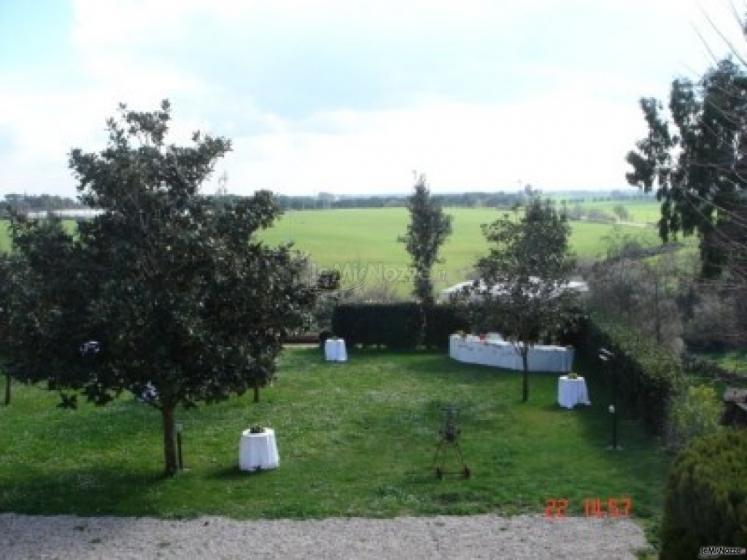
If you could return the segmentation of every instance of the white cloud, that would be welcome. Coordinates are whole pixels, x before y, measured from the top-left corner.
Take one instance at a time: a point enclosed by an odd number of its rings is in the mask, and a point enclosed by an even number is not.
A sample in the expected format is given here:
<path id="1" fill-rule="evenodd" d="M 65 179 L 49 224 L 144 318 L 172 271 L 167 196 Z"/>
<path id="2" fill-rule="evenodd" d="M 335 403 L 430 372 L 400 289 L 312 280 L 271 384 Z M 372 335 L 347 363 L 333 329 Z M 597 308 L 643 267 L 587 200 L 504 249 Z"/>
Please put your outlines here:
<path id="1" fill-rule="evenodd" d="M 514 188 L 518 179 L 545 188 L 615 187 L 624 184 L 624 156 L 644 129 L 636 106 L 617 105 L 595 99 L 593 94 L 569 90 L 508 105 L 471 105 L 442 101 L 407 109 L 317 114 L 308 121 L 314 124 L 308 132 L 302 127 L 235 139 L 236 151 L 226 162 L 232 189 L 270 188 L 297 193 L 322 190 L 340 193 L 402 190 L 408 188 L 414 169 L 427 172 L 434 190 Z M 327 120 L 335 133 L 315 132 Z"/>
<path id="2" fill-rule="evenodd" d="M 677 74 L 702 72 L 708 56 L 692 27 L 694 22 L 718 55 L 727 50 L 693 2 L 674 0 L 537 0 L 518 3 L 433 0 L 364 2 L 265 0 L 76 0 L 70 34 L 72 48 L 71 79 L 63 83 L 45 77 L 43 69 L 9 70 L 0 65 L 0 106 L 13 108 L 0 114 L 0 127 L 6 140 L 0 159 L 0 188 L 72 194 L 75 186 L 67 168 L 67 153 L 73 145 L 98 150 L 105 142 L 104 121 L 122 100 L 134 108 L 153 109 L 164 96 L 174 104 L 174 140 L 183 142 L 195 128 L 234 138 L 234 150 L 219 167 L 229 173 L 229 190 L 245 193 L 259 187 L 301 193 L 328 190 L 340 193 L 404 190 L 409 187 L 413 168 L 427 173 L 435 189 L 513 187 L 519 179 L 542 188 L 614 187 L 624 184 L 624 156 L 644 130 L 636 99 L 642 95 L 666 96 L 669 81 Z M 707 6 L 716 24 L 740 45 L 739 30 L 725 6 Z"/>

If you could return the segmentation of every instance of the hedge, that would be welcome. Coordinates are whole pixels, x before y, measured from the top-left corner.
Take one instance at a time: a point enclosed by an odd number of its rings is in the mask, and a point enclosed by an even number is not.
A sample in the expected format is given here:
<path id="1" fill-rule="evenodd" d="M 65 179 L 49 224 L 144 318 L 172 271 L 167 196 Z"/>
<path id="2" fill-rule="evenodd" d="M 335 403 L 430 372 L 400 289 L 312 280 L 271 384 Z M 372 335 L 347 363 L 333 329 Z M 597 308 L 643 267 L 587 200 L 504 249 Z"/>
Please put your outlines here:
<path id="1" fill-rule="evenodd" d="M 618 397 L 630 407 L 639 412 L 650 432 L 661 435 L 666 424 L 668 404 L 671 398 L 683 388 L 685 380 L 679 360 L 674 356 L 657 346 L 654 340 L 640 337 L 634 330 L 596 318 L 588 317 L 583 322 L 571 341 L 582 355 L 595 365 L 596 375 L 607 377 L 610 366 L 602 363 L 598 357 L 599 348 L 605 347 L 616 356 L 612 366 L 617 368 Z"/>
<path id="2" fill-rule="evenodd" d="M 429 310 L 426 318 L 425 345 L 430 348 L 448 349 L 449 336 L 459 331 L 469 331 L 470 327 L 466 318 L 459 312 L 458 308 L 452 305 L 437 305 Z"/>
<path id="3" fill-rule="evenodd" d="M 661 559 L 697 558 L 700 547 L 713 546 L 747 547 L 747 452 L 747 430 L 725 429 L 723 432 L 695 440 L 678 455 L 670 471 L 661 534 L 662 540 Z"/>
<path id="4" fill-rule="evenodd" d="M 414 302 L 386 304 L 341 304 L 335 308 L 332 318 L 332 332 L 337 336 L 344 338 L 348 346 L 360 345 L 367 346 L 384 346 L 394 349 L 412 349 L 416 347 L 420 339 L 421 317 L 420 306 Z M 448 336 L 455 331 L 468 328 L 466 321 L 460 317 L 455 307 L 447 305 L 437 305 L 429 310 L 426 319 L 425 345 L 432 348 L 446 348 L 448 344 Z"/>

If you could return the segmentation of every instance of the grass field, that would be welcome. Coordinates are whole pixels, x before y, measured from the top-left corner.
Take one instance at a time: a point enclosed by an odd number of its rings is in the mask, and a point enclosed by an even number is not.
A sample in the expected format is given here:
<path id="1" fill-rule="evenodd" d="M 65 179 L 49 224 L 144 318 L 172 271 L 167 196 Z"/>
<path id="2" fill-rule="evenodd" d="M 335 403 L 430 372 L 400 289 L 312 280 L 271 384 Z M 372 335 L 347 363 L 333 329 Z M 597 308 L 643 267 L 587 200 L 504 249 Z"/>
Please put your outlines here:
<path id="1" fill-rule="evenodd" d="M 613 208 L 622 203 L 630 215 L 630 221 L 640 223 L 653 225 L 657 224 L 660 217 L 660 203 L 641 200 L 622 201 L 592 201 L 580 203 L 583 208 L 591 209 L 593 208 L 601 210 L 613 215 Z"/>
<path id="2" fill-rule="evenodd" d="M 382 209 L 349 209 L 294 211 L 286 212 L 273 228 L 261 235 L 269 243 L 293 242 L 298 249 L 309 254 L 312 261 L 320 267 L 333 267 L 342 271 L 344 286 L 393 284 L 396 292 L 404 296 L 411 288 L 409 258 L 402 243 L 397 242 L 397 237 L 405 233 L 409 217 L 406 208 L 386 208 Z M 442 249 L 443 263 L 436 265 L 434 272 L 435 288 L 440 289 L 467 279 L 476 260 L 487 252 L 487 245 L 481 232 L 481 225 L 494 221 L 504 210 L 481 208 L 447 208 L 446 212 L 453 216 L 453 233 Z M 608 245 L 607 238 L 616 231 L 639 238 L 646 245 L 657 245 L 659 241 L 656 230 L 645 225 L 645 221 L 656 221 L 651 217 L 659 214 L 657 203 L 632 201 L 626 204 L 636 225 L 617 225 L 572 221 L 571 247 L 580 259 L 593 260 L 603 255 Z M 4 227 L 0 227 L 0 250 L 9 250 L 9 241 L 6 222 Z M 614 202 L 589 202 L 584 205 L 611 209 Z M 67 227 L 74 228 L 74 222 L 68 220 Z"/>
<path id="3" fill-rule="evenodd" d="M 275 386 L 263 391 L 261 404 L 252 404 L 247 397 L 176 413 L 184 428 L 186 471 L 171 479 L 163 479 L 160 420 L 157 410 L 126 397 L 102 409 L 84 404 L 78 411 L 56 409 L 57 395 L 37 388 L 16 385 L 14 403 L 0 410 L 0 510 L 42 514 L 105 514 L 174 517 L 219 514 L 240 518 L 344 516 L 391 516 L 401 514 L 465 514 L 490 511 L 542 513 L 547 498 L 569 498 L 571 515 L 582 515 L 585 498 L 632 497 L 634 516 L 646 519 L 659 515 L 668 460 L 652 438 L 645 435 L 638 421 L 623 416 L 619 429 L 624 452 L 607 452 L 609 432 L 608 396 L 604 387 L 590 379 L 591 407 L 566 412 L 555 404 L 557 376 L 549 374 L 531 374 L 529 403 L 520 403 L 520 373 L 455 363 L 442 354 L 354 351 L 345 365 L 324 363 L 315 349 L 286 351 Z M 462 448 L 473 478 L 436 480 L 430 467 L 441 419 L 441 408 L 446 402 L 459 405 Z M 282 464 L 278 470 L 251 475 L 236 470 L 239 431 L 256 423 L 275 427 Z"/>
<path id="4" fill-rule="evenodd" d="M 747 375 L 747 350 L 732 350 L 734 351 L 712 352 L 702 352 L 700 355 L 713 361 L 725 370 L 743 375 Z"/>
<path id="5" fill-rule="evenodd" d="M 403 291 L 409 290 L 408 257 L 403 244 L 397 242 L 397 237 L 405 233 L 409 217 L 405 208 L 387 208 L 383 209 L 359 209 L 304 211 L 287 212 L 275 226 L 262 236 L 269 243 L 293 242 L 298 249 L 307 252 L 315 263 L 323 267 L 335 267 L 343 271 L 343 280 L 348 285 L 364 282 L 376 283 L 382 280 L 398 283 Z M 437 289 L 465 280 L 475 261 L 487 252 L 487 245 L 482 235 L 480 226 L 495 220 L 501 213 L 495 209 L 447 208 L 446 212 L 453 216 L 453 233 L 442 249 L 443 263 L 435 266 L 434 276 Z M 604 254 L 607 244 L 605 238 L 613 233 L 616 227 L 620 232 L 639 237 L 645 245 L 659 243 L 656 230 L 646 227 L 622 226 L 574 221 L 572 225 L 571 247 L 581 259 L 594 259 Z"/>

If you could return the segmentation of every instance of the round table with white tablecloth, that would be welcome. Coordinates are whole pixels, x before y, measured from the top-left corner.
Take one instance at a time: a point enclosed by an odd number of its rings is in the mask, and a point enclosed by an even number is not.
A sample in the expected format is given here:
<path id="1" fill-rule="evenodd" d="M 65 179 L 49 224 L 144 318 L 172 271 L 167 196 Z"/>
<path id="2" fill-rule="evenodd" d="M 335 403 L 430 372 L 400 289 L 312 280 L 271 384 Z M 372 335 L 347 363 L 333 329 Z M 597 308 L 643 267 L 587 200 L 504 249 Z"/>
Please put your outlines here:
<path id="1" fill-rule="evenodd" d="M 325 352 L 325 360 L 330 361 L 343 362 L 347 361 L 347 353 L 344 339 L 338 338 L 328 338 L 325 342 L 324 348 Z"/>
<path id="2" fill-rule="evenodd" d="M 570 409 L 579 404 L 590 405 L 586 383 L 584 377 L 579 377 L 572 379 L 567 376 L 560 376 L 558 382 L 558 404 L 562 407 Z"/>
<path id="3" fill-rule="evenodd" d="M 273 469 L 279 467 L 279 459 L 274 430 L 270 428 L 264 428 L 264 431 L 260 433 L 251 433 L 249 429 L 243 431 L 240 442 L 239 451 L 239 469 L 247 471 Z"/>

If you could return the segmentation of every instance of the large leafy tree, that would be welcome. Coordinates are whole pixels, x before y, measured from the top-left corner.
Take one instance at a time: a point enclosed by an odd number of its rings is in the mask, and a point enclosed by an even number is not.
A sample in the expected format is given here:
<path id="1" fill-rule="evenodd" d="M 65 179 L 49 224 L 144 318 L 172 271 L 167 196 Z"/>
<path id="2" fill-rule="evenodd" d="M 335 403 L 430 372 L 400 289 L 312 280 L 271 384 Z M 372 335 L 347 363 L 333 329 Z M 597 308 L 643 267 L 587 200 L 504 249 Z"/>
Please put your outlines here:
<path id="1" fill-rule="evenodd" d="M 173 474 L 177 467 L 174 435 L 176 407 L 218 401 L 253 389 L 255 393 L 272 378 L 284 335 L 303 321 L 318 292 L 303 273 L 307 263 L 287 246 L 268 247 L 256 239 L 255 233 L 271 224 L 280 211 L 268 191 L 217 206 L 198 191 L 231 144 L 224 138 L 194 134 L 190 145 L 180 146 L 165 143 L 171 115 L 167 101 L 155 112 L 134 112 L 121 105 L 119 117 L 108 121 L 109 143 L 99 154 L 72 150 L 69 164 L 79 181 L 80 200 L 104 212 L 91 221 L 78 223 L 78 235 L 69 235 L 58 220 L 32 221 L 16 218 L 16 247 L 23 269 L 12 289 L 10 362 L 15 375 L 47 382 L 50 388 L 62 390 L 64 404 L 74 406 L 78 391 L 97 404 L 105 404 L 125 390 L 142 397 L 162 413 L 166 474 Z"/>
<path id="2" fill-rule="evenodd" d="M 660 235 L 665 241 L 678 234 L 699 234 L 704 277 L 712 277 L 720 273 L 731 258 L 743 251 L 747 235 L 747 162 L 745 158 L 747 146 L 747 73 L 728 59 L 709 70 L 697 83 L 687 79 L 676 79 L 672 84 L 669 102 L 669 116 L 665 112 L 661 102 L 653 98 L 645 98 L 640 101 L 649 132 L 626 157 L 633 168 L 627 175 L 628 182 L 648 192 L 655 189 L 657 197 L 661 202 Z"/>
<path id="3" fill-rule="evenodd" d="M 451 216 L 445 214 L 439 202 L 431 195 L 426 182 L 425 176 L 420 175 L 416 182 L 413 193 L 407 200 L 407 205 L 410 215 L 410 221 L 405 235 L 400 237 L 399 241 L 405 244 L 407 250 L 411 257 L 412 266 L 414 273 L 414 281 L 413 294 L 424 307 L 432 306 L 434 302 L 432 274 L 432 267 L 439 262 L 439 250 L 452 231 Z"/>
<path id="4" fill-rule="evenodd" d="M 480 277 L 468 291 L 470 315 L 474 326 L 483 331 L 496 330 L 512 343 L 523 363 L 522 400 L 527 401 L 529 397 L 528 374 L 529 368 L 528 357 L 530 348 L 546 338 L 552 337 L 567 327 L 577 309 L 575 293 L 565 288 L 575 264 L 568 247 L 570 229 L 565 215 L 558 212 L 550 202 L 532 197 L 521 216 L 504 215 L 491 224 L 483 225 L 483 233 L 491 246 L 488 254 L 477 262 L 476 269 Z"/>
<path id="5" fill-rule="evenodd" d="M 734 297 L 740 309 L 740 327 L 725 336 L 743 341 L 747 339 L 747 305 L 743 304 L 747 297 L 747 74 L 743 67 L 729 60 L 723 60 L 696 81 L 680 79 L 672 83 L 667 113 L 660 101 L 652 98 L 641 99 L 641 105 L 649 132 L 626 157 L 633 170 L 627 174 L 628 182 L 647 191 L 655 190 L 661 204 L 660 235 L 664 241 L 679 234 L 698 236 L 700 240 L 701 274 L 704 284 L 728 297 Z"/>

